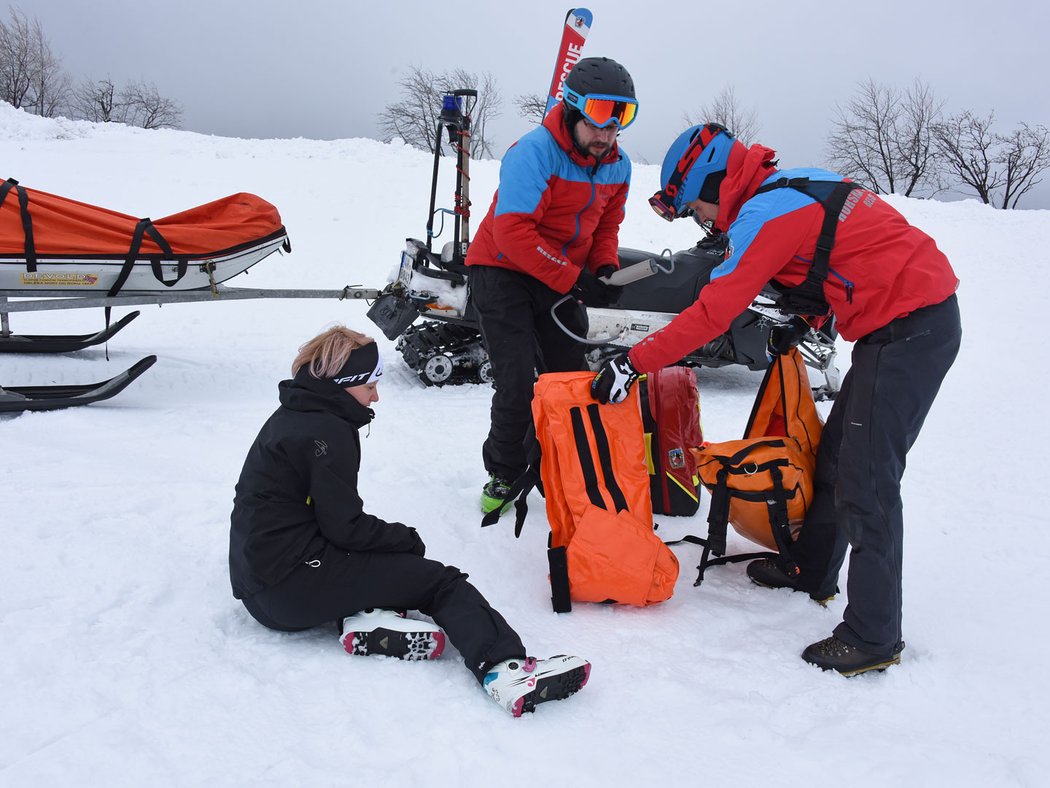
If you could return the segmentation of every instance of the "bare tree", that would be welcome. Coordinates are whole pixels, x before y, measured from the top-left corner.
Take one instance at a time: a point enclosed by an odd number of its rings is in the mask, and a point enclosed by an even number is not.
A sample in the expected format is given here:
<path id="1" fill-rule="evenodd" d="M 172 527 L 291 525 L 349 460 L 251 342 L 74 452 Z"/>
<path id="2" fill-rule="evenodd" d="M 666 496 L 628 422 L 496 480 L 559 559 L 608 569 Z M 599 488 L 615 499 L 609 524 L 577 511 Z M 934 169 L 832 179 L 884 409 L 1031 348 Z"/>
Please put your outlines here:
<path id="1" fill-rule="evenodd" d="M 918 188 L 927 186 L 938 192 L 940 188 L 933 185 L 939 182 L 941 165 L 937 155 L 933 129 L 942 116 L 944 102 L 934 97 L 931 87 L 917 79 L 903 95 L 901 122 L 897 130 L 897 155 L 900 163 L 905 195 L 910 195 Z"/>
<path id="2" fill-rule="evenodd" d="M 934 127 L 940 116 L 942 104 L 935 99 L 930 88 L 918 80 L 906 91 L 876 83 L 870 79 L 860 85 L 853 99 L 844 107 L 839 107 L 837 120 L 826 144 L 829 165 L 844 175 L 864 184 L 877 193 L 899 193 L 910 197 L 918 188 L 931 186 L 937 182 L 939 167 L 932 136 Z"/>
<path id="3" fill-rule="evenodd" d="M 702 105 L 697 116 L 687 113 L 683 114 L 683 120 L 686 125 L 691 126 L 703 123 L 714 122 L 723 125 L 738 139 L 744 144 L 749 145 L 754 142 L 759 128 L 754 110 L 742 107 L 737 99 L 734 86 L 730 84 L 723 88 L 711 103 Z"/>
<path id="4" fill-rule="evenodd" d="M 72 88 L 71 78 L 62 67 L 61 60 L 52 51 L 49 43 L 39 30 L 34 37 L 34 57 L 36 66 L 32 81 L 32 95 L 33 111 L 43 117 L 53 117 L 60 112 L 67 109 Z"/>
<path id="5" fill-rule="evenodd" d="M 179 128 L 181 123 L 182 109 L 181 104 L 174 100 L 161 96 L 155 84 L 138 81 L 130 82 L 120 91 L 118 101 L 125 107 L 124 122 L 147 129 L 166 128 Z"/>
<path id="6" fill-rule="evenodd" d="M 73 91 L 71 99 L 71 108 L 74 115 L 78 118 L 95 122 L 123 122 L 126 114 L 126 108 L 120 100 L 114 84 L 108 76 L 103 79 L 95 81 L 87 79 L 81 82 Z"/>
<path id="7" fill-rule="evenodd" d="M 994 111 L 983 117 L 968 111 L 963 111 L 937 124 L 934 129 L 936 146 L 945 168 L 967 187 L 973 190 L 983 203 L 1016 209 L 1020 198 L 1041 181 L 1040 175 L 1050 168 L 1050 132 L 1043 126 L 1030 126 L 1025 122 L 1006 136 L 992 131 L 995 123 Z"/>
<path id="8" fill-rule="evenodd" d="M 501 115 L 502 98 L 495 78 L 488 71 L 482 75 L 479 83 L 475 76 L 458 69 L 453 74 L 453 85 L 464 80 L 475 80 L 469 87 L 478 90 L 478 100 L 471 113 L 472 120 L 470 153 L 473 158 L 479 158 L 483 156 L 494 157 L 495 153 L 488 130 L 488 123 Z"/>
<path id="9" fill-rule="evenodd" d="M 997 161 L 1002 166 L 1003 180 L 1003 189 L 1000 207 L 1016 209 L 1019 199 L 1033 187 L 1041 182 L 1040 175 L 1050 167 L 1050 132 L 1043 126 L 1030 127 L 1027 123 L 1022 123 L 1020 127 L 1009 134 L 998 138 L 1001 145 Z"/>
<path id="10" fill-rule="evenodd" d="M 487 135 L 488 123 L 500 115 L 502 101 L 497 84 L 491 74 L 485 73 L 481 78 L 462 69 L 436 74 L 419 66 L 411 66 L 400 82 L 402 99 L 388 106 L 378 115 L 377 126 L 385 141 L 400 139 L 412 146 L 433 152 L 437 141 L 435 133 L 444 95 L 458 89 L 474 89 L 478 91 L 478 99 L 471 113 L 470 155 L 475 158 L 493 154 L 492 142 Z"/>
<path id="11" fill-rule="evenodd" d="M 10 6 L 7 23 L 0 22 L 0 98 L 17 108 L 23 108 L 49 118 L 64 108 L 70 88 L 70 79 L 61 66 L 61 60 L 53 53 L 39 21 L 28 17 L 20 9 Z"/>
<path id="12" fill-rule="evenodd" d="M 8 23 L 0 22 L 0 98 L 16 108 L 20 108 L 29 92 L 32 78 L 30 23 L 22 13 L 10 6 Z"/>
<path id="13" fill-rule="evenodd" d="M 537 93 L 535 94 L 526 94 L 520 95 L 514 99 L 514 104 L 517 109 L 519 116 L 534 124 L 541 124 L 546 114 L 547 97 Z"/>
<path id="14" fill-rule="evenodd" d="M 937 149 L 946 169 L 957 177 L 965 185 L 974 190 L 983 203 L 990 204 L 995 190 L 1002 185 L 1000 174 L 995 166 L 995 154 L 994 149 L 996 137 L 992 130 L 994 123 L 994 112 L 980 118 L 968 110 L 947 118 L 934 126 L 934 138 Z"/>

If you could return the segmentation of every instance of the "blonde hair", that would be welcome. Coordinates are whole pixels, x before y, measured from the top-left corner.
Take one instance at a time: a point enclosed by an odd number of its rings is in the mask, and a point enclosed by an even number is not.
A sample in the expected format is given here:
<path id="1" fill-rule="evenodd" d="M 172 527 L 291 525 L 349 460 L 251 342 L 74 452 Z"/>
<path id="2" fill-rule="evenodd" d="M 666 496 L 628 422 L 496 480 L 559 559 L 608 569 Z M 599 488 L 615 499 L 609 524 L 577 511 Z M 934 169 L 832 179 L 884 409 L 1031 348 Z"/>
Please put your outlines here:
<path id="1" fill-rule="evenodd" d="M 294 377 L 303 366 L 307 367 L 311 376 L 318 379 L 333 378 L 344 365 L 353 350 L 374 342 L 374 338 L 337 324 L 300 346 L 298 354 L 292 364 L 291 371 Z"/>

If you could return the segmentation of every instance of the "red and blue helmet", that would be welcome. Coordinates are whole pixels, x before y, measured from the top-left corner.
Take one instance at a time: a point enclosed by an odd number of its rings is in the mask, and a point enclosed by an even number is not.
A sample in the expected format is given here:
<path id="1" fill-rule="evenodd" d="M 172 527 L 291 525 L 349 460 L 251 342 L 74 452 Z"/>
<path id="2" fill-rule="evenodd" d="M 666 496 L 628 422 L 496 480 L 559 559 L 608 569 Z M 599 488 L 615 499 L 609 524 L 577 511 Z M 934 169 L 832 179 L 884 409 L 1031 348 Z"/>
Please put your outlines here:
<path id="1" fill-rule="evenodd" d="M 691 213 L 685 205 L 698 199 L 715 204 L 719 203 L 719 188 L 726 174 L 730 153 L 736 140 L 726 128 L 716 123 L 708 123 L 691 127 L 685 131 L 673 142 L 665 156 L 661 172 L 662 188 L 648 201 L 658 215 L 669 221 L 687 216 Z"/>

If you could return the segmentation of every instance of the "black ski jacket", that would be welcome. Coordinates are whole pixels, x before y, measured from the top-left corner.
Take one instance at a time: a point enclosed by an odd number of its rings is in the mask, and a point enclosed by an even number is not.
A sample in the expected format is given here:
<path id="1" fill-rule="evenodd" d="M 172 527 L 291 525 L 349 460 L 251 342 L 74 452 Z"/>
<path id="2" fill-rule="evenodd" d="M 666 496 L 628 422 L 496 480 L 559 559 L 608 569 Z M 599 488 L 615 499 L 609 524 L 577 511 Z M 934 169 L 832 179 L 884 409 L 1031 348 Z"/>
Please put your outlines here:
<path id="1" fill-rule="evenodd" d="M 424 545 L 414 529 L 398 522 L 387 522 L 364 512 L 358 489 L 358 476 L 361 458 L 359 428 L 369 423 L 374 414 L 332 381 L 314 379 L 304 367 L 293 379 L 279 383 L 280 407 L 269 417 L 248 453 L 236 488 L 231 522 L 229 564 L 233 594 L 238 600 L 278 584 L 302 563 L 319 556 L 329 544 L 346 551 L 411 552 L 422 555 Z"/>

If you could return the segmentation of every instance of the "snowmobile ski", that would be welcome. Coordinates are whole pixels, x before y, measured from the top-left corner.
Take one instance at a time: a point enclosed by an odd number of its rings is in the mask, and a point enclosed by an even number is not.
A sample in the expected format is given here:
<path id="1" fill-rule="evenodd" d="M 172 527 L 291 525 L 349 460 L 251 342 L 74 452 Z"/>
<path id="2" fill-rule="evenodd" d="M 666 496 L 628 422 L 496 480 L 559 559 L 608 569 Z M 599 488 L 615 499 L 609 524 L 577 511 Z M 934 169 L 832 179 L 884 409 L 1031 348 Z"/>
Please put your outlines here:
<path id="1" fill-rule="evenodd" d="M 562 98 L 564 82 L 569 73 L 582 56 L 583 47 L 593 21 L 593 14 L 586 8 L 573 8 L 566 15 L 562 37 L 544 112 L 545 117 Z"/>
<path id="2" fill-rule="evenodd" d="M 119 393 L 154 364 L 158 360 L 154 354 L 142 359 L 131 367 L 110 379 L 95 384 L 15 387 L 0 388 L 0 413 L 6 412 L 37 411 L 52 410 L 88 404 L 110 398 Z"/>
<path id="3" fill-rule="evenodd" d="M 95 334 L 75 335 L 0 335 L 0 353 L 68 353 L 106 342 L 138 316 L 141 312 L 135 311 Z"/>

